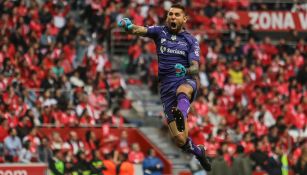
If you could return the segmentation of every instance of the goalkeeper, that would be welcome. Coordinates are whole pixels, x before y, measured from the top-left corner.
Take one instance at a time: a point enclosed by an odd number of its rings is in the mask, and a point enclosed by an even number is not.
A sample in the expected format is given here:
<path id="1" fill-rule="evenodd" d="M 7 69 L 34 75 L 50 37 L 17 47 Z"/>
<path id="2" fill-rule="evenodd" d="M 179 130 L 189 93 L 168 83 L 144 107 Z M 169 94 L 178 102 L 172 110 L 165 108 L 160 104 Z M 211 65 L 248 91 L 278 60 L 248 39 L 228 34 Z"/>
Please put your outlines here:
<path id="1" fill-rule="evenodd" d="M 141 36 L 149 37 L 153 39 L 156 45 L 159 65 L 159 78 L 161 99 L 171 135 L 178 147 L 179 147 L 184 151 L 192 154 L 196 156 L 203 168 L 207 171 L 211 171 L 211 166 L 206 155 L 204 146 L 200 145 L 195 145 L 188 136 L 188 130 L 187 118 L 190 106 L 190 104 L 196 96 L 197 88 L 197 83 L 196 78 L 199 71 L 199 45 L 196 39 L 182 27 L 187 21 L 187 16 L 185 12 L 185 8 L 182 5 L 176 4 L 171 6 L 170 10 L 168 11 L 165 26 L 152 26 L 146 27 L 134 25 L 129 18 L 125 18 L 119 21 L 118 26 L 124 29 L 126 33 Z"/>

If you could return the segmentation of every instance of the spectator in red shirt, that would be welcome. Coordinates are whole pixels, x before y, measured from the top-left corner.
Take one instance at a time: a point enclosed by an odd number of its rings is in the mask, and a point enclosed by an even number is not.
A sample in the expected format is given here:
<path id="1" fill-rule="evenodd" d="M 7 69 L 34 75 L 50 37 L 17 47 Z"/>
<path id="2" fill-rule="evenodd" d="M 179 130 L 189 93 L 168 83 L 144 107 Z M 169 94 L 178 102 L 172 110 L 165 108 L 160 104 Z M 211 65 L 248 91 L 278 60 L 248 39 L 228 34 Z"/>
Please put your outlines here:
<path id="1" fill-rule="evenodd" d="M 9 133 L 8 134 L 9 127 L 7 119 L 3 118 L 0 118 L 0 143 L 3 143 L 4 139 L 5 138 L 7 137 Z"/>
<path id="2" fill-rule="evenodd" d="M 138 60 L 142 53 L 142 40 L 135 40 L 135 42 L 130 46 L 128 51 L 129 59 L 129 68 L 127 69 L 128 73 L 135 73 L 137 65 L 139 60 Z"/>
<path id="3" fill-rule="evenodd" d="M 248 10 L 250 6 L 250 2 L 251 4 L 250 0 L 242 0 L 240 1 L 239 2 L 241 11 L 242 10 Z"/>
<path id="4" fill-rule="evenodd" d="M 272 55 L 276 55 L 278 52 L 277 48 L 275 48 L 277 47 L 273 45 L 270 36 L 269 38 L 268 36 L 264 38 L 264 40 L 263 44 L 260 45 L 260 46 L 263 50 L 264 52 L 272 56 Z"/>
<path id="5" fill-rule="evenodd" d="M 131 147 L 131 151 L 129 152 L 128 157 L 129 161 L 136 164 L 142 163 L 144 159 L 144 154 L 140 149 L 140 147 L 138 143 L 133 143 Z"/>
<path id="6" fill-rule="evenodd" d="M 112 113 L 113 113 L 111 117 L 111 123 L 113 126 L 122 127 L 123 127 L 124 123 L 125 123 L 125 119 L 124 118 L 120 113 L 120 108 L 116 107 L 117 108 L 114 108 Z"/>
<path id="7" fill-rule="evenodd" d="M 240 143 L 244 148 L 244 152 L 247 154 L 249 154 L 255 151 L 255 146 L 253 142 L 252 141 L 252 137 L 250 133 L 246 133 L 243 135 L 243 139 Z"/>
<path id="8" fill-rule="evenodd" d="M 64 143 L 63 147 L 72 151 L 75 156 L 79 151 L 84 151 L 84 144 L 78 137 L 77 133 L 75 131 L 71 131 L 69 134 L 69 139 Z"/>
<path id="9" fill-rule="evenodd" d="M 257 137 L 259 137 L 267 134 L 268 130 L 267 132 L 267 127 L 264 123 L 264 116 L 263 114 L 259 116 L 258 121 L 255 122 L 254 125 L 255 123 L 255 128 Z"/>
<path id="10" fill-rule="evenodd" d="M 90 130 L 88 130 L 85 134 L 85 150 L 90 150 L 91 152 L 95 150 L 98 150 L 100 147 L 100 143 L 101 143 L 99 139 L 96 138 L 96 136 L 95 132 L 94 132 Z"/>
<path id="11" fill-rule="evenodd" d="M 95 126 L 95 122 L 96 124 L 94 116 L 91 116 L 88 111 L 89 110 L 84 110 L 80 117 L 79 124 L 81 126 Z"/>
<path id="12" fill-rule="evenodd" d="M 29 151 L 34 154 L 37 154 L 37 149 L 38 147 L 41 143 L 40 134 L 39 136 L 38 129 L 36 128 L 32 128 L 31 132 L 22 139 L 23 143 L 28 142 L 29 142 Z"/>
<path id="13" fill-rule="evenodd" d="M 151 90 L 152 93 L 157 94 L 158 92 L 158 87 L 157 89 L 158 85 L 158 63 L 157 59 L 153 59 L 150 64 L 150 68 L 151 68 L 149 71 L 150 77 L 149 82 L 149 86 Z"/>
<path id="14" fill-rule="evenodd" d="M 126 148 L 130 149 L 129 146 L 130 144 L 128 140 L 128 132 L 124 130 L 123 132 L 122 130 L 119 141 L 116 146 L 117 150 L 122 150 Z"/>
<path id="15" fill-rule="evenodd" d="M 108 102 L 106 98 L 105 97 L 105 92 L 100 92 L 100 89 L 97 88 L 96 90 L 95 88 L 91 94 L 89 94 L 88 101 L 90 105 L 93 109 L 95 113 L 100 113 L 102 111 L 106 110 L 106 109 L 108 106 Z M 96 114 L 95 117 L 96 120 L 98 118 Z"/>
<path id="16" fill-rule="evenodd" d="M 222 66 L 217 66 L 217 71 L 214 71 L 211 75 L 213 79 L 214 79 L 217 84 L 219 88 L 223 88 L 224 87 L 224 83 L 226 79 L 226 76 L 224 71 L 222 70 Z"/>

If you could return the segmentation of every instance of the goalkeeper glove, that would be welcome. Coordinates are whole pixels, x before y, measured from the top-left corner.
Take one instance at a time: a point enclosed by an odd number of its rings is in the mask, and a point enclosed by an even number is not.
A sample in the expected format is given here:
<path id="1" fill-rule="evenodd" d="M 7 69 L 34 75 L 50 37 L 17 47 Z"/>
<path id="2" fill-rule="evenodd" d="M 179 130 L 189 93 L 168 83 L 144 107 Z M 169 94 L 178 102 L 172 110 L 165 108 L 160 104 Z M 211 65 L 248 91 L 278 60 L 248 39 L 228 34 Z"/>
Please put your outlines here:
<path id="1" fill-rule="evenodd" d="M 174 67 L 176 72 L 176 76 L 178 77 L 182 77 L 186 75 L 187 71 L 185 67 L 181 64 L 176 64 Z"/>
<path id="2" fill-rule="evenodd" d="M 117 27 L 122 27 L 123 28 L 127 31 L 133 30 L 132 29 L 133 25 L 130 19 L 128 18 L 124 18 L 120 20 L 117 25 L 119 26 Z"/>

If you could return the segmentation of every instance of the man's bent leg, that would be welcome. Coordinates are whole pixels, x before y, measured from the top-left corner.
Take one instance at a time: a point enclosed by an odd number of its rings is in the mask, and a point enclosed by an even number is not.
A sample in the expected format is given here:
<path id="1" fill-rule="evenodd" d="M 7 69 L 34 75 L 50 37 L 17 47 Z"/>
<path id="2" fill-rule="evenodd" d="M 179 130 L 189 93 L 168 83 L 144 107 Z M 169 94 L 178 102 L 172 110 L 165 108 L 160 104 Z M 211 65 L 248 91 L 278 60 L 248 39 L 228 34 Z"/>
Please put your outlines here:
<path id="1" fill-rule="evenodd" d="M 185 152 L 191 153 L 196 156 L 202 166 L 206 171 L 210 171 L 211 169 L 211 165 L 205 154 L 205 150 L 203 146 L 202 145 L 198 146 L 196 146 L 188 136 L 188 127 L 187 120 L 185 120 L 185 131 L 183 132 L 179 132 L 177 128 L 176 123 L 175 121 L 172 121 L 168 124 L 171 135 L 175 142 L 178 147 L 179 147 Z"/>
<path id="2" fill-rule="evenodd" d="M 191 85 L 187 84 L 183 84 L 178 87 L 176 92 L 177 102 L 177 107 L 173 107 L 172 110 L 173 115 L 176 116 L 175 119 L 177 127 L 177 129 L 181 132 L 183 132 L 185 130 L 185 126 L 184 122 L 187 118 L 190 106 L 190 100 L 193 92 L 193 88 Z"/>
<path id="3" fill-rule="evenodd" d="M 185 120 L 188 118 L 184 117 L 184 116 L 181 111 L 182 110 L 178 109 L 178 107 L 172 107 L 171 111 L 175 119 L 176 125 L 178 131 L 181 132 L 187 131 L 187 129 L 185 129 Z"/>
<path id="4" fill-rule="evenodd" d="M 173 107 L 172 110 L 173 115 L 175 119 L 175 122 L 171 122 L 169 125 L 170 131 L 174 134 L 173 137 L 175 140 L 177 144 L 183 151 L 188 152 L 194 154 L 201 164 L 204 169 L 208 171 L 212 170 L 211 169 L 211 166 L 205 154 L 205 148 L 202 146 L 196 146 L 188 136 L 188 129 L 187 118 L 190 106 L 190 103 L 194 89 L 191 84 L 183 84 L 178 87 L 177 92 L 177 107 Z"/>
<path id="5" fill-rule="evenodd" d="M 203 154 L 201 149 L 195 145 L 192 141 L 188 136 L 188 127 L 187 120 L 184 121 L 185 126 L 185 130 L 183 132 L 179 132 L 177 128 L 176 123 L 177 122 L 173 121 L 168 124 L 171 135 L 175 142 L 177 146 L 181 148 L 184 152 L 188 152 L 193 154 L 197 157 L 199 157 Z"/>
<path id="6" fill-rule="evenodd" d="M 175 142 L 178 147 L 179 147 L 183 146 L 186 142 L 187 137 L 185 133 L 186 132 L 179 132 L 177 128 L 176 122 L 174 121 L 173 121 L 168 124 L 168 125 L 171 136 Z"/>
<path id="7" fill-rule="evenodd" d="M 187 119 L 188 113 L 190 106 L 190 100 L 193 92 L 193 88 L 191 85 L 187 84 L 181 84 L 177 89 L 176 96 L 177 94 L 177 107 L 173 107 L 172 110 L 173 115 L 175 119 L 175 122 L 171 122 L 169 125 L 170 131 L 174 134 L 173 137 L 178 146 L 184 151 L 187 152 L 194 154 L 196 157 L 200 157 L 203 154 L 201 149 L 196 146 L 188 136 L 188 126 Z"/>
<path id="8" fill-rule="evenodd" d="M 187 117 L 189 111 L 190 105 L 190 100 L 191 100 L 194 89 L 193 88 L 190 84 L 181 84 L 177 89 L 176 95 L 177 97 L 177 107 L 181 112 L 183 114 L 184 118 L 188 118 Z"/>

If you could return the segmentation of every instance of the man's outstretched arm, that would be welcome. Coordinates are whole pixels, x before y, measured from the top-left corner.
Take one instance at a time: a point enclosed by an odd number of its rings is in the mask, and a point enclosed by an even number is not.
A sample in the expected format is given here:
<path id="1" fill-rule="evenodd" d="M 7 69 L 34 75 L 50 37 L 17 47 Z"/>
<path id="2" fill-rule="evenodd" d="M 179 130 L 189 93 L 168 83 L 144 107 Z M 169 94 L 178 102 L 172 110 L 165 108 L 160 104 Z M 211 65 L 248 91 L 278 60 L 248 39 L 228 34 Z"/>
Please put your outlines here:
<path id="1" fill-rule="evenodd" d="M 121 19 L 118 23 L 118 26 L 124 29 L 127 33 L 135 35 L 144 36 L 147 32 L 147 28 L 143 26 L 134 25 L 129 18 L 125 18 Z"/>
<path id="2" fill-rule="evenodd" d="M 147 33 L 147 28 L 143 26 L 141 26 L 133 25 L 132 30 L 127 33 L 130 33 L 134 35 L 143 36 Z"/>

